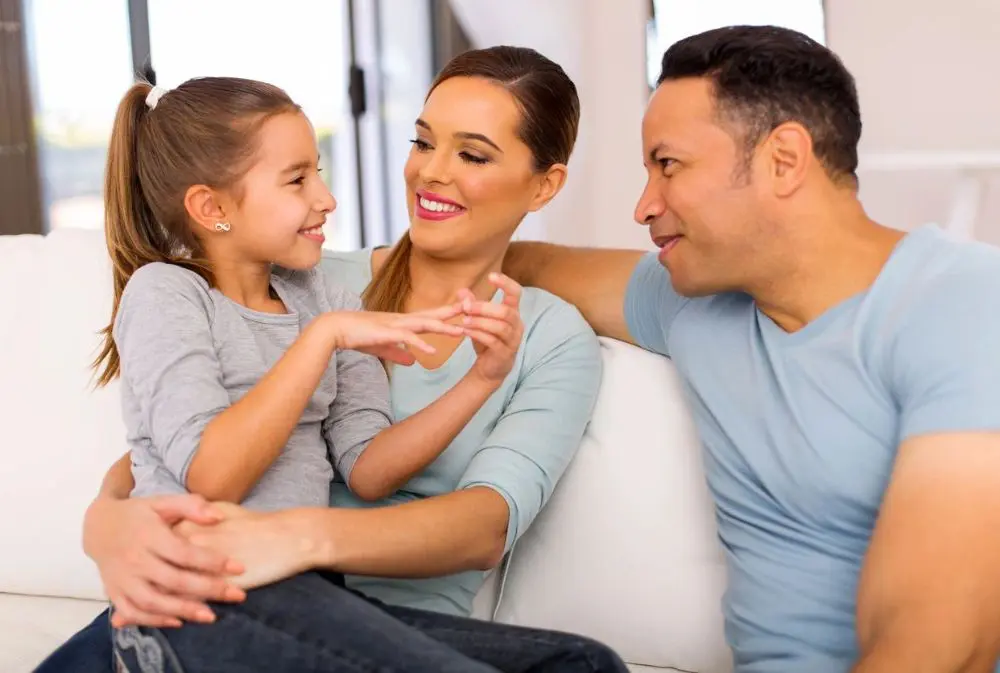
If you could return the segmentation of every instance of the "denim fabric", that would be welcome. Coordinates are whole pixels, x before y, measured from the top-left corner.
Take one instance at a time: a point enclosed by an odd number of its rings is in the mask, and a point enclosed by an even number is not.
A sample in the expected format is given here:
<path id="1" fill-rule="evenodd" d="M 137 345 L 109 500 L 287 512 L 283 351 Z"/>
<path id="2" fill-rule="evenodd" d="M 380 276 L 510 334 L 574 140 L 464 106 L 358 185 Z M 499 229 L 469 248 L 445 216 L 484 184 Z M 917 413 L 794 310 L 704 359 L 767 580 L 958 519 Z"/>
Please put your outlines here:
<path id="1" fill-rule="evenodd" d="M 219 619 L 212 625 L 188 624 L 179 629 L 126 628 L 114 631 L 113 639 L 108 637 L 108 616 L 106 612 L 52 655 L 35 673 L 78 671 L 85 673 L 110 673 L 111 643 L 125 668 L 114 673 L 318 673 L 343 672 L 418 673 L 429 672 L 498 673 L 625 673 L 626 667 L 610 649 L 594 641 L 569 634 L 505 625 L 382 604 L 343 588 L 319 573 L 309 573 L 252 591 L 242 605 L 212 604 Z"/>

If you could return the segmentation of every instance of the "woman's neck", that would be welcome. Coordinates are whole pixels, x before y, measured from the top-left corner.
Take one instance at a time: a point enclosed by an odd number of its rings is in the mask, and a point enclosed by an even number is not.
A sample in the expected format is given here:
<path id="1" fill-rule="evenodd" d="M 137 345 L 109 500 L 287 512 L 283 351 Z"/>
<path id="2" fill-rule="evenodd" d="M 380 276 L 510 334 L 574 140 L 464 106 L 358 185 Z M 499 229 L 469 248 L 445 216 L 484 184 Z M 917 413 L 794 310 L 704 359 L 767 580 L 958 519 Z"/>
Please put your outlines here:
<path id="1" fill-rule="evenodd" d="M 468 288 L 480 299 L 489 300 L 495 294 L 496 288 L 489 282 L 488 273 L 501 271 L 503 252 L 492 258 L 488 257 L 459 260 L 444 260 L 431 257 L 415 249 L 411 253 L 409 263 L 411 290 L 406 303 L 406 310 L 413 311 L 429 309 L 454 301 L 456 293 L 461 289 Z"/>

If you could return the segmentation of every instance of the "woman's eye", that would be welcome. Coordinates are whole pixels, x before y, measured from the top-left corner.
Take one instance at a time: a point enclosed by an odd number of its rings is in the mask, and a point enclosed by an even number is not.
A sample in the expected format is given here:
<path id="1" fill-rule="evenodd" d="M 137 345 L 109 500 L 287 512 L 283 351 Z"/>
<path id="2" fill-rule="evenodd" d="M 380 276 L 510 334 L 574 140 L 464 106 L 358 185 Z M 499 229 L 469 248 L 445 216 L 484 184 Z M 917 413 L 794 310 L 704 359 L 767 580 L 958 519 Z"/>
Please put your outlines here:
<path id="1" fill-rule="evenodd" d="M 489 159 L 482 157 L 466 152 L 461 152 L 460 155 L 461 159 L 467 163 L 479 165 L 485 164 L 489 162 Z"/>
<path id="2" fill-rule="evenodd" d="M 417 151 L 424 152 L 430 150 L 431 148 L 430 144 L 420 139 L 414 139 L 409 141 L 416 147 Z"/>

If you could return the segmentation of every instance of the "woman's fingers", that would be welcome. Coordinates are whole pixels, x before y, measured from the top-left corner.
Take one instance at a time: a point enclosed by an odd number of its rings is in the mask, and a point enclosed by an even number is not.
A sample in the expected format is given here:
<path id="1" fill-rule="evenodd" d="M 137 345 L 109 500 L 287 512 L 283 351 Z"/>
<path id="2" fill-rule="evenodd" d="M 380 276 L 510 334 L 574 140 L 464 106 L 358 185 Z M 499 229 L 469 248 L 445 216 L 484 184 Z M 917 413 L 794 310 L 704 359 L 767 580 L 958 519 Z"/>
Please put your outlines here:
<path id="1" fill-rule="evenodd" d="M 115 628 L 122 628 L 126 626 L 145 626 L 159 628 L 178 628 L 183 624 L 178 618 L 146 612 L 138 608 L 128 599 L 122 596 L 110 597 L 114 606 L 111 618 L 111 625 Z"/>
<path id="2" fill-rule="evenodd" d="M 519 321 L 520 317 L 518 311 L 508 305 L 482 301 L 468 301 L 463 308 L 463 312 L 467 315 L 488 317 L 512 323 Z"/>
<path id="3" fill-rule="evenodd" d="M 162 559 L 150 566 L 145 576 L 170 595 L 185 596 L 202 601 L 229 602 L 240 602 L 246 599 L 245 592 L 233 584 L 220 577 L 193 572 L 180 568 Z"/>
<path id="4" fill-rule="evenodd" d="M 198 528 L 195 524 L 184 522 L 176 530 L 164 530 L 153 536 L 149 544 L 150 550 L 165 561 L 181 569 L 219 576 L 240 574 L 243 570 L 242 564 L 214 550 L 201 547 L 190 542 L 182 532 L 187 528 Z M 215 598 L 209 595 L 204 598 Z"/>
<path id="5" fill-rule="evenodd" d="M 145 614 L 202 623 L 212 623 L 216 617 L 207 604 L 191 598 L 182 598 L 155 582 L 142 581 L 136 583 L 129 594 L 128 599 L 133 606 Z"/>
<path id="6" fill-rule="evenodd" d="M 489 275 L 489 279 L 491 283 L 503 291 L 504 295 L 503 300 L 504 304 L 517 310 L 522 293 L 522 286 L 505 274 L 494 272 Z"/>

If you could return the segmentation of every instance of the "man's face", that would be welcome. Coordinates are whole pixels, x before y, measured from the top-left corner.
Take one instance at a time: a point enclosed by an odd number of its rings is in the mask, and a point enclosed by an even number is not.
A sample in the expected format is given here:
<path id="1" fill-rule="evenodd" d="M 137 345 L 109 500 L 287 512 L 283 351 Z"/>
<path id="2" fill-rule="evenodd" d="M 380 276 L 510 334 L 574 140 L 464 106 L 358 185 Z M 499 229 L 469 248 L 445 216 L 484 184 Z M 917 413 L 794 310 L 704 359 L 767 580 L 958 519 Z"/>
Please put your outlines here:
<path id="1" fill-rule="evenodd" d="M 650 227 L 650 237 L 660 249 L 660 262 L 669 270 L 674 289 L 684 296 L 698 296 L 743 289 L 747 283 L 749 267 L 754 260 L 754 251 L 764 245 L 762 207 L 764 196 L 758 189 L 767 179 L 755 180 L 753 165 L 744 166 L 745 150 L 732 130 L 721 126 L 710 81 L 701 77 L 663 82 L 657 89 L 648 104 L 642 127 L 644 163 L 649 179 L 635 211 L 635 220 Z"/>

